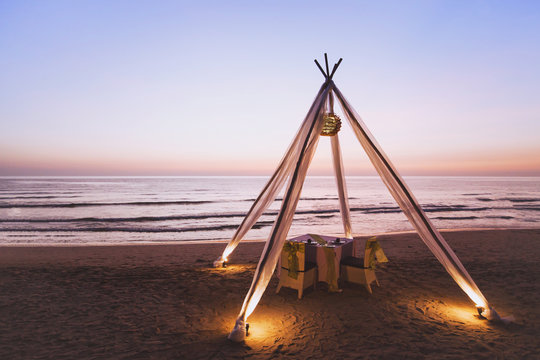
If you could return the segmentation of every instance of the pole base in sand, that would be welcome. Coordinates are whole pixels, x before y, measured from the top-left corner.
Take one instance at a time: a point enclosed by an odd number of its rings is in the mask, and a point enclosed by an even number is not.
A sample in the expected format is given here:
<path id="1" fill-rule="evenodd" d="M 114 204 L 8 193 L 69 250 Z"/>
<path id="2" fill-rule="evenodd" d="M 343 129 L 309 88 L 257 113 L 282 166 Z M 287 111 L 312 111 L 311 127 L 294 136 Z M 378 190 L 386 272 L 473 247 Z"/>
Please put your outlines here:
<path id="1" fill-rule="evenodd" d="M 514 322 L 515 322 L 515 318 L 511 315 L 510 316 L 502 317 L 496 312 L 494 308 L 488 305 L 487 309 L 480 306 L 477 306 L 478 314 L 479 312 L 480 317 L 489 321 L 497 322 L 501 322 L 504 324 L 508 324 Z"/>
<path id="2" fill-rule="evenodd" d="M 213 267 L 215 268 L 224 267 L 224 261 L 220 258 L 216 260 L 213 263 Z"/>
<path id="3" fill-rule="evenodd" d="M 246 329 L 246 325 L 245 321 L 241 319 L 237 319 L 234 328 L 228 336 L 228 339 L 234 342 L 241 342 L 245 340 L 246 334 L 247 333 Z"/>

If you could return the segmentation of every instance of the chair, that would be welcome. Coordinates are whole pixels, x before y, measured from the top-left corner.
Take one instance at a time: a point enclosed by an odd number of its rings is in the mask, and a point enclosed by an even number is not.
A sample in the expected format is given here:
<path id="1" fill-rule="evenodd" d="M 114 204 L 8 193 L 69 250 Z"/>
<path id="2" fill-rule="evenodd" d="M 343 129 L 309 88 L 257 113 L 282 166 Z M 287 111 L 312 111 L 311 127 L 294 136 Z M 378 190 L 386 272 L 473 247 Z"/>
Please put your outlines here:
<path id="1" fill-rule="evenodd" d="M 295 289 L 298 289 L 298 299 L 301 299 L 305 288 L 312 286 L 315 290 L 318 277 L 316 264 L 305 261 L 306 246 L 304 243 L 300 243 L 288 241 L 285 244 L 281 253 L 281 257 L 280 261 L 281 265 L 281 269 L 279 277 L 279 283 L 275 293 L 279 293 L 282 286 Z"/>
<path id="2" fill-rule="evenodd" d="M 351 257 L 347 257 L 341 260 L 341 277 L 346 281 L 364 285 L 370 294 L 372 294 L 371 283 L 375 282 L 379 286 L 378 280 L 375 274 L 375 266 L 376 262 L 388 262 L 388 260 L 384 254 L 376 238 L 372 236 L 366 243 L 365 252 L 363 261 L 359 258 L 353 256 Z"/>

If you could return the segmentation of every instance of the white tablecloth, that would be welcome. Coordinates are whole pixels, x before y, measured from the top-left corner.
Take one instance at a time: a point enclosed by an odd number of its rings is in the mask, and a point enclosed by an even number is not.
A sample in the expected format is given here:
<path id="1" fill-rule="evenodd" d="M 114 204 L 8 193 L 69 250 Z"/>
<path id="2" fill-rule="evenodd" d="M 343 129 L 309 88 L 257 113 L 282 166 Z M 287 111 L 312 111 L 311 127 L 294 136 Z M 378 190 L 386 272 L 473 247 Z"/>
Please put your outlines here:
<path id="1" fill-rule="evenodd" d="M 304 243 L 306 244 L 306 261 L 316 263 L 318 268 L 318 280 L 329 283 L 333 282 L 329 278 L 330 274 L 328 261 L 324 248 L 328 248 L 332 249 L 335 255 L 334 258 L 334 273 L 336 277 L 334 280 L 337 284 L 340 274 L 340 262 L 342 258 L 349 256 L 353 256 L 354 252 L 354 239 L 340 238 L 330 236 L 318 235 L 321 238 L 327 242 L 327 245 L 321 245 L 311 238 L 310 234 L 305 234 L 288 240 L 290 241 Z M 339 239 L 339 243 L 335 241 Z"/>

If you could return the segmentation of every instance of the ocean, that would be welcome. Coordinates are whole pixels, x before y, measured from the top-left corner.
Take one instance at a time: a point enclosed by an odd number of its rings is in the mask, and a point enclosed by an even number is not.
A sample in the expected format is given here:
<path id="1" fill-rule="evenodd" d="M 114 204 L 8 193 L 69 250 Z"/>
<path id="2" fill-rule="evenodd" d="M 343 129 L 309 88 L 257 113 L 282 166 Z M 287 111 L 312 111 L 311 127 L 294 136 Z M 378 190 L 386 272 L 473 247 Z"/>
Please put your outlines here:
<path id="1" fill-rule="evenodd" d="M 268 177 L 3 177 L 0 180 L 0 244 L 99 244 L 203 241 L 221 241 L 230 239 L 254 200 L 265 185 Z M 540 177 L 404 177 L 407 183 L 431 220 L 440 229 L 475 228 L 536 228 L 540 226 Z M 378 177 L 347 177 L 353 234 L 367 235 L 388 232 L 412 230 L 411 226 Z M 342 234 L 342 226 L 334 177 L 307 177 L 289 236 L 307 233 Z M 248 234 L 245 239 L 267 239 L 281 202 L 281 194 Z"/>

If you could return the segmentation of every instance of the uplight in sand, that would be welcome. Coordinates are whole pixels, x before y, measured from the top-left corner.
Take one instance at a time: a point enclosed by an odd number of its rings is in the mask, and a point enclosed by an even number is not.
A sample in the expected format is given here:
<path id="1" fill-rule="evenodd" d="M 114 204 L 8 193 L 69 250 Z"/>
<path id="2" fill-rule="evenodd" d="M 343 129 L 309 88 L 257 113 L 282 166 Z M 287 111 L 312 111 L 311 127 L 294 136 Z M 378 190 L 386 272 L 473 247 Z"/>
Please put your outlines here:
<path id="1" fill-rule="evenodd" d="M 480 321 L 478 317 L 471 313 L 471 310 L 469 306 L 464 306 L 454 305 L 447 308 L 447 313 L 450 319 L 454 319 L 469 325 L 483 325 L 488 322 Z"/>
<path id="2" fill-rule="evenodd" d="M 217 268 L 219 267 L 223 267 L 223 268 L 227 267 L 228 257 L 227 259 L 228 254 L 227 256 L 223 255 L 223 256 L 219 258 L 213 262 L 213 267 Z"/>

